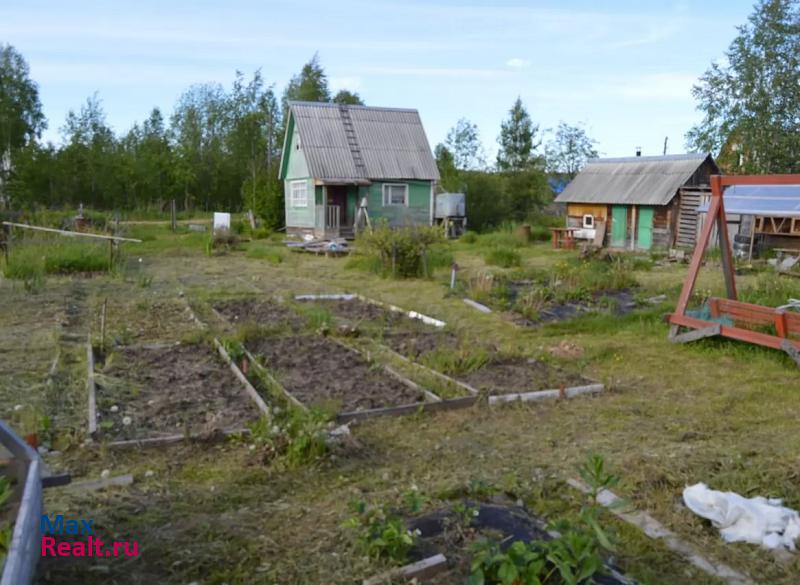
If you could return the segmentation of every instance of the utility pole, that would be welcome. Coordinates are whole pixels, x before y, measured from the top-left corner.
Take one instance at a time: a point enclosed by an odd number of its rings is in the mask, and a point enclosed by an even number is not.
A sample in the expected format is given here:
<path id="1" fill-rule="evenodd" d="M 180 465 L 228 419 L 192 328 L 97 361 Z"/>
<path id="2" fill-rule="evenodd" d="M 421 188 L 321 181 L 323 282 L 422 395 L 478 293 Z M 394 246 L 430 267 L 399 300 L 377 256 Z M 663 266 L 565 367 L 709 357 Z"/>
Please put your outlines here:
<path id="1" fill-rule="evenodd" d="M 663 150 L 663 155 L 665 156 L 667 155 L 668 137 L 669 136 L 665 136 Z"/>

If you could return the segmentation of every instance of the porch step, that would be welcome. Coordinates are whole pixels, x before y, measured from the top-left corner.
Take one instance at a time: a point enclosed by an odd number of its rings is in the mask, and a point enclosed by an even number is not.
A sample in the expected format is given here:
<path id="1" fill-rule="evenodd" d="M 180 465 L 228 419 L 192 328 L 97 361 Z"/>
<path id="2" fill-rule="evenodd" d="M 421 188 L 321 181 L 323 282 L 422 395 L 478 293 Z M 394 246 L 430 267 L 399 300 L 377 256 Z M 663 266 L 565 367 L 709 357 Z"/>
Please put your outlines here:
<path id="1" fill-rule="evenodd" d="M 354 231 L 352 227 L 340 227 L 339 233 L 340 237 L 341 237 L 347 240 L 354 240 L 355 236 Z"/>

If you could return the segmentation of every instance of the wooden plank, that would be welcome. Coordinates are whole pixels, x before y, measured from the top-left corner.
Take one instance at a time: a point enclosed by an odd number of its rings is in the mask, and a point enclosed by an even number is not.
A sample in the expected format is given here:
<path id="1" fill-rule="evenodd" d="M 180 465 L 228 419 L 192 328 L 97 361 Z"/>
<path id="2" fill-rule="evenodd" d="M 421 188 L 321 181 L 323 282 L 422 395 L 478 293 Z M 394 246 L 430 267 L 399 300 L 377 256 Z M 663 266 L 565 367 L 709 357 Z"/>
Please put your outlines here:
<path id="1" fill-rule="evenodd" d="M 387 352 L 396 357 L 417 368 L 421 369 L 425 372 L 462 388 L 472 395 L 478 395 L 479 391 L 467 383 L 460 381 L 447 375 L 427 367 L 406 357 L 387 346 L 380 344 L 380 349 Z"/>
<path id="2" fill-rule="evenodd" d="M 67 236 L 72 236 L 85 237 L 120 242 L 126 242 L 141 243 L 143 240 L 114 236 L 110 236 L 98 234 L 78 232 L 30 225 L 4 221 L 1 223 L 8 226 L 37 231 L 49 232 Z"/>
<path id="3" fill-rule="evenodd" d="M 93 349 L 91 341 L 91 334 L 89 334 L 87 342 L 87 382 L 88 404 L 88 423 L 87 427 L 89 436 L 93 436 L 97 430 L 96 394 L 96 386 L 94 374 L 94 358 Z"/>
<path id="4" fill-rule="evenodd" d="M 781 349 L 782 342 L 786 341 L 800 350 L 800 342 L 794 342 L 790 340 L 783 340 L 775 336 L 767 334 L 731 326 L 722 325 L 720 335 L 725 337 L 776 349 Z M 674 325 L 678 325 L 695 329 L 701 329 L 713 325 L 711 322 L 682 315 L 672 314 L 670 317 L 670 323 Z"/>
<path id="5" fill-rule="evenodd" d="M 447 560 L 445 556 L 441 554 L 437 554 L 433 556 L 398 568 L 395 568 L 375 576 L 363 580 L 362 585 L 382 585 L 386 583 L 394 582 L 399 579 L 407 581 L 414 579 L 427 579 L 447 568 Z"/>
<path id="6" fill-rule="evenodd" d="M 797 344 L 793 344 L 789 339 L 784 339 L 781 345 L 781 349 L 791 357 L 800 368 L 800 348 Z"/>
<path id="7" fill-rule="evenodd" d="M 477 395 L 443 400 L 437 402 L 422 402 L 398 406 L 347 412 L 336 415 L 336 422 L 344 422 L 384 416 L 399 416 L 421 412 L 435 412 L 452 410 L 471 407 L 478 401 Z"/>
<path id="8" fill-rule="evenodd" d="M 674 343 L 687 343 L 709 337 L 717 336 L 721 334 L 721 325 L 718 323 L 705 327 L 680 334 L 676 334 L 669 337 L 670 341 Z"/>
<path id="9" fill-rule="evenodd" d="M 464 297 L 463 302 L 476 309 L 484 313 L 490 313 L 493 311 L 488 307 L 471 299 L 465 298 Z"/>
<path id="10" fill-rule="evenodd" d="M 520 401 L 521 402 L 550 400 L 562 398 L 572 398 L 576 396 L 587 394 L 596 394 L 604 391 L 606 387 L 602 384 L 592 384 L 581 386 L 571 387 L 563 389 L 551 389 L 521 393 L 490 396 L 488 400 L 490 405 L 495 405 L 510 402 Z"/>
<path id="11" fill-rule="evenodd" d="M 206 441 L 218 438 L 223 439 L 233 435 L 249 435 L 249 429 L 243 428 L 238 429 L 224 430 L 219 433 L 194 433 L 189 435 L 183 434 L 170 435 L 170 436 L 117 441 L 106 444 L 110 448 L 117 448 L 121 449 L 130 448 L 141 448 L 165 446 L 186 441 L 196 441 L 201 440 Z"/>
<path id="12" fill-rule="evenodd" d="M 244 352 L 249 361 L 250 364 L 254 367 L 267 379 L 270 384 L 278 389 L 291 404 L 304 410 L 308 410 L 305 404 L 304 404 L 290 393 L 265 367 L 260 364 L 252 353 L 244 347 Z"/>
<path id="13" fill-rule="evenodd" d="M 221 357 L 227 364 L 236 377 L 243 385 L 247 394 L 253 401 L 260 412 L 265 415 L 269 416 L 270 412 L 269 408 L 260 395 L 230 357 L 225 349 L 218 339 L 214 338 L 214 343 Z"/>
<path id="14" fill-rule="evenodd" d="M 113 487 L 127 486 L 133 484 L 134 480 L 134 476 L 130 474 L 118 476 L 98 479 L 99 480 L 89 480 L 70 484 L 69 489 L 84 491 L 95 491 Z"/>

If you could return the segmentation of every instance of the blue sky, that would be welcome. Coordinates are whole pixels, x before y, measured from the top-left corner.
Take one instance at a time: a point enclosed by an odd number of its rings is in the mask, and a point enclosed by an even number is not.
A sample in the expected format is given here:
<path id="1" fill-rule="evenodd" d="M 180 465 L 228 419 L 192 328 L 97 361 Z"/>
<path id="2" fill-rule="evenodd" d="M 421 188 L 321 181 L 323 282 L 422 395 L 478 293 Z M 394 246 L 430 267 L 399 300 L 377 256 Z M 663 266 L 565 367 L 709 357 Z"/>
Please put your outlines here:
<path id="1" fill-rule="evenodd" d="M 221 2 L 174 0 L 125 2 L 107 1 L 1 0 L 0 5 L 0 41 L 14 45 L 28 59 L 50 125 L 44 137 L 56 141 L 68 110 L 77 107 L 97 91 L 113 128 L 122 133 L 158 105 L 168 116 L 181 92 L 195 82 L 219 82 L 228 87 L 237 69 L 249 74 L 258 68 L 279 91 L 317 50 L 334 90 L 344 87 L 358 91 L 369 105 L 413 107 L 419 109 L 433 147 L 462 116 L 477 123 L 488 155 L 493 159 L 500 123 L 518 94 L 542 128 L 552 128 L 561 120 L 584 123 L 604 156 L 625 156 L 641 145 L 645 154 L 661 154 L 665 135 L 669 137 L 669 153 L 684 152 L 684 134 L 699 118 L 689 89 L 713 60 L 720 60 L 739 26 L 752 11 L 753 0 L 708 0 L 701 2 L 594 1 L 476 2 L 465 0 L 346 0 L 279 2 L 236 0 Z"/>

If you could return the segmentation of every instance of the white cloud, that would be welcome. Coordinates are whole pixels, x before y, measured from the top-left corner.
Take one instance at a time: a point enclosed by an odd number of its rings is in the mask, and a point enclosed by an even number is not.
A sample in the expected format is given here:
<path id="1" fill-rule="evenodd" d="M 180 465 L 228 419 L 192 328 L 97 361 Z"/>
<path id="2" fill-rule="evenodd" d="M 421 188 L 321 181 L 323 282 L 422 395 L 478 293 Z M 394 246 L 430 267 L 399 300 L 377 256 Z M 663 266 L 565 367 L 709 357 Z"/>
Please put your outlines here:
<path id="1" fill-rule="evenodd" d="M 521 69 L 526 68 L 530 65 L 530 61 L 524 59 L 518 58 L 512 58 L 506 61 L 506 66 L 513 69 Z"/>
<path id="2" fill-rule="evenodd" d="M 454 68 L 432 67 L 393 67 L 365 67 L 361 69 L 365 74 L 383 76 L 435 77 L 465 79 L 483 79 L 505 77 L 511 73 L 503 69 L 480 68 Z"/>
<path id="3" fill-rule="evenodd" d="M 631 79 L 623 83 L 617 84 L 611 91 L 623 98 L 635 100 L 670 101 L 692 101 L 691 88 L 697 81 L 697 76 L 683 73 L 665 73 L 642 76 Z"/>

